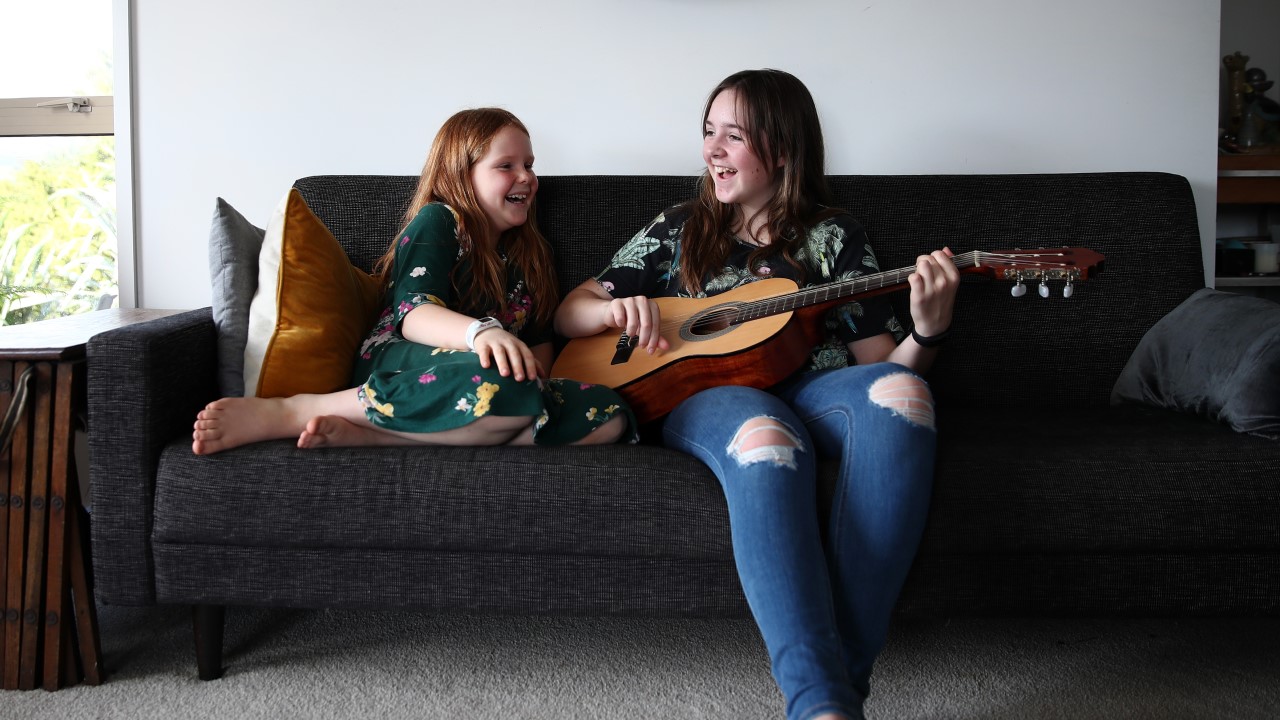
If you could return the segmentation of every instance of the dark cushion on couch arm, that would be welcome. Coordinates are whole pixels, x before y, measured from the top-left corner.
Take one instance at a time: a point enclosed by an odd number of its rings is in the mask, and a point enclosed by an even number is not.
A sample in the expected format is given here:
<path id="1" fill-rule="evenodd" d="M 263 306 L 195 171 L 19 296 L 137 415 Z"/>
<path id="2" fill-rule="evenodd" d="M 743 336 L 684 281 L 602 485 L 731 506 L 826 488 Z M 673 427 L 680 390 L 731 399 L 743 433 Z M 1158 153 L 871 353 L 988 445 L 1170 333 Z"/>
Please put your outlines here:
<path id="1" fill-rule="evenodd" d="M 1280 304 L 1268 300 L 1204 288 L 1198 291 L 1159 321 L 1145 334 L 1118 378 L 1112 392 L 1111 403 L 1135 402 L 1177 411 L 1194 413 L 1228 425 L 1234 430 L 1280 440 Z"/>

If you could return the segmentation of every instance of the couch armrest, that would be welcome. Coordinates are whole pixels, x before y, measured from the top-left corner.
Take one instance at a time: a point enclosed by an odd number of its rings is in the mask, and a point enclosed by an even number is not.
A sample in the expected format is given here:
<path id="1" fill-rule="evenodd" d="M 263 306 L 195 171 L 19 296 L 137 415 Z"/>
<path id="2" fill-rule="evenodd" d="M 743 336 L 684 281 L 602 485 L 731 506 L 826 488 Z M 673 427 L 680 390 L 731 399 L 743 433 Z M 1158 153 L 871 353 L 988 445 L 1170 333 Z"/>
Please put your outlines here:
<path id="1" fill-rule="evenodd" d="M 97 597 L 106 604 L 147 605 L 155 602 L 154 573 L 151 549 L 152 516 L 156 474 L 161 450 L 178 437 L 189 437 L 196 412 L 217 397 L 217 339 L 210 307 L 96 334 L 88 343 L 88 429 L 90 452 L 92 554 Z"/>

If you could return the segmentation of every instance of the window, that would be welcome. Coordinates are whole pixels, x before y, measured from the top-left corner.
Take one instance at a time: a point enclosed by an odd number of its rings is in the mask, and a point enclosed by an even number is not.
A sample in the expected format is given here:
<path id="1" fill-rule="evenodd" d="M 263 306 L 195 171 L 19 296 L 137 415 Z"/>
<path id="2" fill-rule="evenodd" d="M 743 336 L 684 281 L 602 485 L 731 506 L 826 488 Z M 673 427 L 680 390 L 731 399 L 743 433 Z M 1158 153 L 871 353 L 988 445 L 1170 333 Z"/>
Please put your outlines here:
<path id="1" fill-rule="evenodd" d="M 119 283 L 113 47 L 113 0 L 8 0 L 1 12 L 7 32 L 0 51 L 0 119 L 0 324 L 26 322 L 95 309 L 117 303 Z M 127 9 L 127 0 L 116 1 Z"/>

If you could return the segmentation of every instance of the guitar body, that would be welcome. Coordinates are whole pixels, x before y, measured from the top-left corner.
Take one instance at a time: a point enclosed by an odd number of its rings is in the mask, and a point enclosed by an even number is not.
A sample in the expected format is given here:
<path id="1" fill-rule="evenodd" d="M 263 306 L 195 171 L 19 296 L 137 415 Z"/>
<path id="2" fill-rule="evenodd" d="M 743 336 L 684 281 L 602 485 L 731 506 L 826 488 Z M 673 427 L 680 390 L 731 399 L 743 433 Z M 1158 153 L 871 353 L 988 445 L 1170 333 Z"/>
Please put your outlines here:
<path id="1" fill-rule="evenodd" d="M 669 350 L 651 355 L 643 349 L 619 348 L 621 331 L 614 327 L 594 336 L 571 340 L 553 365 L 551 376 L 613 387 L 629 402 L 641 423 L 661 417 L 695 392 L 724 384 L 766 388 L 781 381 L 803 366 L 811 350 L 822 338 L 822 315 L 835 304 L 904 288 L 915 267 L 911 266 L 798 291 L 795 282 L 778 277 L 753 282 L 707 299 L 655 298 L 660 314 L 662 335 L 670 344 Z M 1013 297 L 1026 294 L 1025 281 L 1040 281 L 1040 294 L 1048 296 L 1047 280 L 1065 280 L 1064 297 L 1071 297 L 1072 282 L 1082 281 L 1101 268 L 1104 256 L 1090 250 L 1066 247 L 1029 250 L 974 251 L 951 257 L 960 271 L 1015 282 Z"/>
<path id="2" fill-rule="evenodd" d="M 797 317 L 798 312 L 784 312 L 737 325 L 717 328 L 712 318 L 729 307 L 795 292 L 798 286 L 788 279 L 772 278 L 748 284 L 709 298 L 654 298 L 659 307 L 663 334 L 670 344 L 670 350 L 652 354 L 638 347 L 632 351 L 626 361 L 613 365 L 620 333 L 615 327 L 597 335 L 571 340 L 552 367 L 551 376 L 614 387 L 628 402 L 642 423 L 663 416 L 690 395 L 707 388 L 728 384 L 766 388 L 786 378 L 803 365 L 814 343 L 806 323 Z"/>

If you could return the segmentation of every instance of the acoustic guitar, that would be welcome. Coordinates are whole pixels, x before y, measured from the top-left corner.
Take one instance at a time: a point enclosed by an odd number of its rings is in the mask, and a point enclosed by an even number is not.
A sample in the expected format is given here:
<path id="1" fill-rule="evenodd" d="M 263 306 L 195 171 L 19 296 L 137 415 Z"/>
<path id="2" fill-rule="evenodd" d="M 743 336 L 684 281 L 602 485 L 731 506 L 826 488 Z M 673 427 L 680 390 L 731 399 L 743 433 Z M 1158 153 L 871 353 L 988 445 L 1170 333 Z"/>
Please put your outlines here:
<path id="1" fill-rule="evenodd" d="M 916 267 L 912 266 L 800 290 L 792 280 L 781 278 L 762 279 L 705 299 L 654 297 L 660 312 L 660 331 L 671 347 L 661 352 L 634 351 L 636 340 L 613 327 L 599 334 L 570 340 L 553 365 L 550 376 L 613 387 L 628 401 L 641 423 L 664 416 L 690 395 L 711 387 L 730 384 L 766 388 L 783 380 L 805 365 L 811 350 L 822 341 L 824 313 L 834 305 L 903 288 Z M 973 251 L 951 257 L 961 272 L 1014 281 L 1013 296 L 1025 295 L 1027 281 L 1039 281 L 1039 294 L 1049 296 L 1048 280 L 1064 280 L 1063 297 L 1071 297 L 1073 284 L 1100 270 L 1104 256 L 1088 249 L 1062 248 L 989 252 Z"/>

